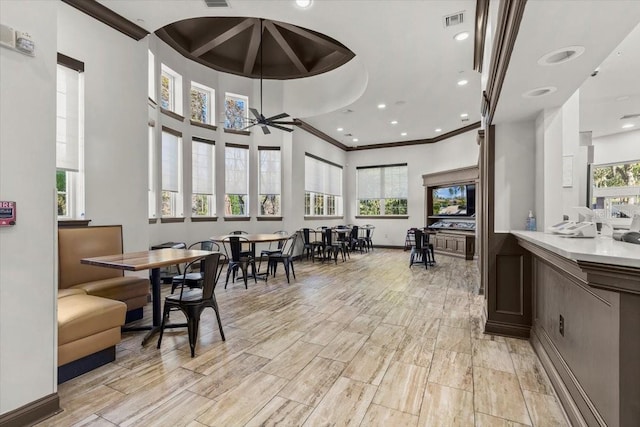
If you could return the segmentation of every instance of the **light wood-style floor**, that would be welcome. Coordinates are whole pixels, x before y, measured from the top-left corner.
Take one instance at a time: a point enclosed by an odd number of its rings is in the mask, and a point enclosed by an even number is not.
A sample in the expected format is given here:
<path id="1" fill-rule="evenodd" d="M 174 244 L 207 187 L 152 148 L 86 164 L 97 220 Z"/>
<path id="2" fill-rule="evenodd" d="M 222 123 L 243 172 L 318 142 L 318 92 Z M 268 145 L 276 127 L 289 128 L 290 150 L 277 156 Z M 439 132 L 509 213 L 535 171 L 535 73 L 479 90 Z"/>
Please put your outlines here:
<path id="1" fill-rule="evenodd" d="M 401 250 L 377 249 L 365 254 L 353 254 L 345 264 L 296 262 L 297 279 L 287 285 L 281 265 L 276 277 L 244 288 L 241 280 L 223 290 L 224 273 L 216 291 L 227 341 L 222 342 L 211 309 L 203 313 L 195 359 L 190 357 L 186 330 L 176 329 L 166 332 L 160 351 L 155 341 L 142 348 L 142 333 L 126 333 L 117 349 L 116 361 L 59 386 L 63 412 L 43 422 L 42 426 L 318 426 L 335 425 L 366 426 L 543 426 L 568 425 L 537 356 L 528 342 L 482 334 L 482 296 L 477 296 L 478 273 L 476 263 L 437 255 L 437 265 L 426 270 L 420 265 L 408 266 L 409 253 Z M 178 321 L 178 312 L 171 319 Z"/>

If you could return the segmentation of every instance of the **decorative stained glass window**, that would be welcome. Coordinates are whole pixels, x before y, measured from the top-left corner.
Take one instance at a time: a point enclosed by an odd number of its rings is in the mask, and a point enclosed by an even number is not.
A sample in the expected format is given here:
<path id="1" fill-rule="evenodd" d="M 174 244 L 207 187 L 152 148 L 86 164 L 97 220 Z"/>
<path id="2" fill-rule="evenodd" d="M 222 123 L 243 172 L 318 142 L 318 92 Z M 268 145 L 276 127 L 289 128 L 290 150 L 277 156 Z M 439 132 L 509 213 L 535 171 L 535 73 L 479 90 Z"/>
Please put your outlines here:
<path id="1" fill-rule="evenodd" d="M 215 90 L 200 84 L 193 82 L 191 83 L 190 102 L 191 120 L 197 122 L 205 124 L 213 124 L 213 117 L 215 117 L 215 101 L 214 103 L 215 95 Z"/>
<path id="2" fill-rule="evenodd" d="M 243 130 L 248 124 L 248 97 L 230 93 L 225 93 L 225 120 L 224 127 L 228 129 Z"/>

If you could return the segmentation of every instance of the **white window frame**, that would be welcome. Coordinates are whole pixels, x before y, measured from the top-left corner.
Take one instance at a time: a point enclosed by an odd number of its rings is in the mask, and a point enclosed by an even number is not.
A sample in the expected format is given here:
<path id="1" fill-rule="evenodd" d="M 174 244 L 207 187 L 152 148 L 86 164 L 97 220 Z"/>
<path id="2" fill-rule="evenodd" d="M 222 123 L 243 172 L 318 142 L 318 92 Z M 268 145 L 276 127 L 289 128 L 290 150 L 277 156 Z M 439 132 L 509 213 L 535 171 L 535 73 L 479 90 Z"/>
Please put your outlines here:
<path id="1" fill-rule="evenodd" d="M 192 165 L 191 172 L 192 178 L 191 217 L 216 217 L 215 188 L 215 143 L 216 142 L 200 138 L 194 137 L 192 139 Z M 209 159 L 210 169 L 202 174 L 210 178 L 211 191 L 207 192 L 201 192 L 195 193 L 198 189 L 197 181 L 199 172 L 196 148 L 200 146 L 200 145 L 209 146 L 211 158 Z M 196 199 L 198 197 L 203 199 L 206 206 L 206 212 L 202 214 L 198 214 L 196 210 Z"/>
<path id="2" fill-rule="evenodd" d="M 56 172 L 65 172 L 66 213 L 62 215 L 57 215 L 59 220 L 80 219 L 85 219 L 85 189 L 84 182 L 85 178 L 84 161 L 84 111 L 85 107 L 84 96 L 84 70 L 69 66 L 63 63 L 57 63 L 57 126 L 61 125 L 61 118 L 65 122 L 65 127 L 69 125 L 67 119 L 76 115 L 76 120 L 72 120 L 70 125 L 74 129 L 70 136 L 66 128 L 64 132 L 57 128 L 56 133 Z M 77 73 L 77 92 L 71 91 L 72 96 L 68 98 L 69 91 L 65 86 L 72 81 L 65 81 L 61 87 L 60 81 L 61 73 Z M 78 60 L 78 64 L 84 65 Z M 68 111 L 67 107 L 73 109 Z"/>
<path id="3" fill-rule="evenodd" d="M 391 217 L 408 215 L 408 165 L 405 163 L 401 164 L 396 164 L 356 167 L 356 176 L 357 188 L 356 192 L 357 212 L 357 216 L 387 216 Z M 401 168 L 400 172 L 406 177 L 403 187 L 397 188 L 393 190 L 388 187 L 386 180 L 388 177 L 386 172 Z M 386 200 L 405 200 L 407 205 L 407 212 L 403 213 L 386 213 Z M 362 200 L 378 200 L 380 209 L 379 213 L 373 214 L 362 213 L 360 204 Z"/>
<path id="4" fill-rule="evenodd" d="M 170 68 L 166 65 L 162 63 L 161 68 L 160 86 L 162 92 L 162 77 L 167 77 L 169 80 L 169 101 L 167 106 L 163 105 L 162 94 L 161 95 L 159 101 L 161 108 L 175 113 L 179 115 L 183 115 L 182 94 L 182 76 Z"/>
<path id="5" fill-rule="evenodd" d="M 184 217 L 183 208 L 183 145 L 182 134 L 169 128 L 163 127 L 162 132 L 163 147 L 161 153 L 161 168 L 163 177 L 161 181 L 161 199 L 162 203 L 161 214 L 162 218 L 179 218 Z M 176 159 L 177 163 L 176 178 L 177 182 L 171 182 L 171 188 L 165 188 L 168 186 L 167 179 L 167 173 L 165 169 L 168 159 L 165 158 L 166 151 L 165 150 L 165 138 L 176 138 L 177 142 L 177 148 Z M 165 213 L 164 204 L 167 199 L 169 209 Z"/>
<path id="6" fill-rule="evenodd" d="M 225 147 L 225 200 L 224 215 L 227 217 L 248 217 L 250 208 L 249 187 L 250 157 L 249 159 L 249 147 L 235 144 L 227 144 Z M 235 171 L 230 166 L 234 160 L 243 160 L 245 164 L 244 177 L 244 182 L 235 180 L 232 174 Z M 232 213 L 230 203 L 231 205 L 230 196 L 241 196 L 244 202 L 244 212 L 237 214 Z M 243 153 L 244 159 L 236 159 L 233 155 L 234 153 L 238 154 Z M 240 169 L 235 172 L 242 172 Z M 241 175 L 241 173 L 236 173 L 236 175 Z"/>
<path id="7" fill-rule="evenodd" d="M 225 117 L 224 126 L 226 129 L 241 130 L 245 128 L 249 122 L 249 100 L 248 96 L 226 92 L 225 91 L 224 113 Z M 227 114 L 227 102 L 230 100 L 242 100 L 245 104 L 245 108 L 244 115 L 240 116 L 239 120 L 234 117 L 233 125 L 229 126 Z"/>
<path id="8" fill-rule="evenodd" d="M 215 125 L 215 91 L 214 89 L 191 80 L 191 86 L 189 94 L 189 112 L 191 121 L 193 121 L 213 126 Z M 208 111 L 206 121 L 202 122 L 203 121 L 194 120 L 193 115 L 191 100 L 192 92 L 193 90 L 205 93 L 208 95 Z"/>
<path id="9" fill-rule="evenodd" d="M 259 164 L 258 177 L 258 194 L 259 216 L 269 216 L 280 217 L 282 214 L 282 200 L 281 193 L 282 171 L 282 159 L 280 147 L 262 147 L 258 146 L 258 160 Z M 276 210 L 272 213 L 266 213 L 263 208 L 268 196 L 272 196 L 272 200 L 276 200 Z M 270 156 L 277 157 L 277 160 L 272 158 L 266 158 Z M 277 170 L 271 170 L 277 165 Z M 270 175 L 270 179 L 266 178 Z"/>
<path id="10" fill-rule="evenodd" d="M 342 194 L 343 180 L 343 167 L 311 154 L 305 152 L 305 216 L 323 216 L 330 217 L 343 216 L 343 198 Z"/>

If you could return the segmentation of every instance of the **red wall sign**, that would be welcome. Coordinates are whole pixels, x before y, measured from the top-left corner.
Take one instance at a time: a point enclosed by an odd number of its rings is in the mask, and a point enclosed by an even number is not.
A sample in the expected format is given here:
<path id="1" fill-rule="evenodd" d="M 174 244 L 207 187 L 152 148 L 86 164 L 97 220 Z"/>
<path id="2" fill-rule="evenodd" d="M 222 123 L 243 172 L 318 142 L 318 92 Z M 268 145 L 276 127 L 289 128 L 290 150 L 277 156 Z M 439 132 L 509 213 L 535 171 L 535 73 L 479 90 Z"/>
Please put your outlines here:
<path id="1" fill-rule="evenodd" d="M 12 201 L 0 201 L 0 226 L 11 226 L 15 225 L 16 221 L 16 203 Z"/>

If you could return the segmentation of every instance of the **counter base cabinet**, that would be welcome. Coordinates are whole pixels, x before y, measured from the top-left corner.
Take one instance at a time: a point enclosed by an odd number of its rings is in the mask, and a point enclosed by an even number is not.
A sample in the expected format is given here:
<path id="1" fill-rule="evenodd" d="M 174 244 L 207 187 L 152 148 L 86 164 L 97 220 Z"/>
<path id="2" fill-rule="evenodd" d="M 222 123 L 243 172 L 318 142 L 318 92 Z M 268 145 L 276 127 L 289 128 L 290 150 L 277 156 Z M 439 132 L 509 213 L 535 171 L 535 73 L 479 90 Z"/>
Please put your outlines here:
<path id="1" fill-rule="evenodd" d="M 467 260 L 473 260 L 475 249 L 475 236 L 470 234 L 437 232 L 436 234 L 432 236 L 434 247 L 434 251 L 439 254 L 448 255 L 464 258 Z"/>
<path id="2" fill-rule="evenodd" d="M 640 356 L 640 269 L 603 264 L 589 263 L 568 259 L 532 244 L 523 241 L 519 243 L 533 254 L 532 266 L 533 276 L 531 342 L 537 353 L 572 424 L 595 426 L 636 426 L 640 416 Z"/>

